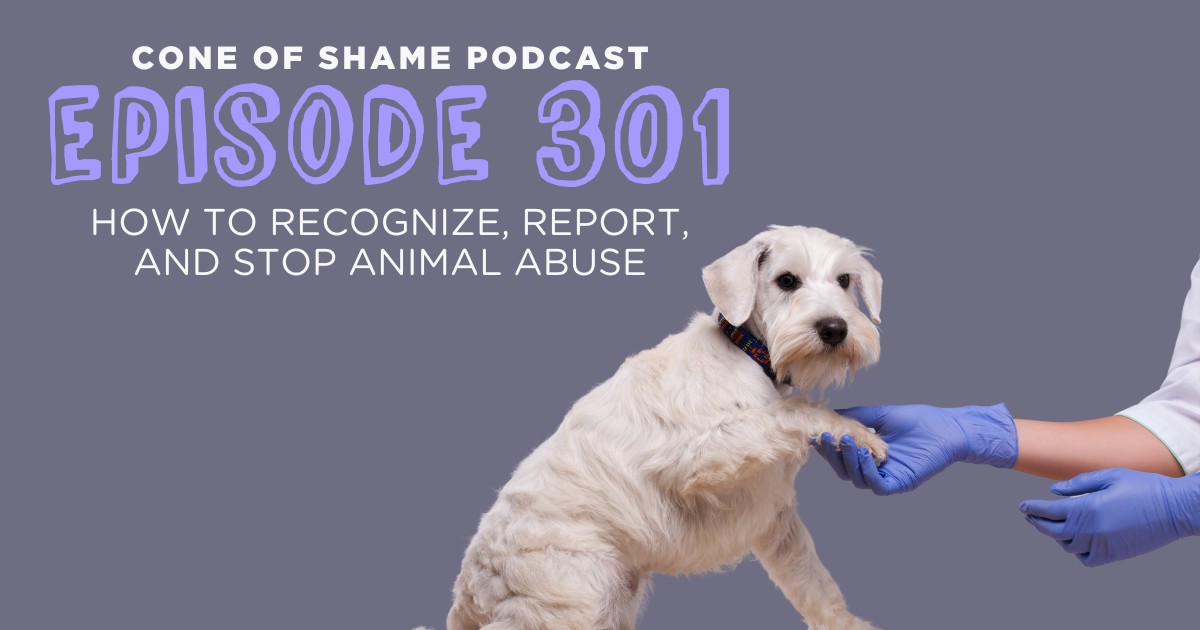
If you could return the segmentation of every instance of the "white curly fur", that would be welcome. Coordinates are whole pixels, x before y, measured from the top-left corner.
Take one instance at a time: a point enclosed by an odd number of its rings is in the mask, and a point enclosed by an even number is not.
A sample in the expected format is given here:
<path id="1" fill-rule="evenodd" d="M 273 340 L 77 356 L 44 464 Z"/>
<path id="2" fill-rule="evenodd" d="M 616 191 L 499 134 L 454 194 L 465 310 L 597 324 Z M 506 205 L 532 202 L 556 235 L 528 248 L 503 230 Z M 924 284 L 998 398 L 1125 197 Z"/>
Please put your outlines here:
<path id="1" fill-rule="evenodd" d="M 455 601 L 447 619 L 448 630 L 632 630 L 654 573 L 687 574 L 711 571 L 735 564 L 751 550 L 811 628 L 864 629 L 873 626 L 849 613 L 841 592 L 814 552 L 812 540 L 795 512 L 794 476 L 808 455 L 810 440 L 823 432 L 851 435 L 882 462 L 887 446 L 866 428 L 772 381 L 720 331 L 713 315 L 697 314 L 683 331 L 626 360 L 614 375 L 576 402 L 557 431 L 520 464 L 469 544 L 454 589 Z M 717 309 L 767 342 L 780 380 L 787 376 L 801 392 L 842 384 L 853 371 L 877 361 L 881 278 L 852 242 L 817 228 L 772 227 L 704 269 L 705 285 Z M 847 324 L 848 338 L 835 348 L 820 341 L 813 324 L 825 317 L 841 317 Z M 853 291 L 839 285 L 840 276 L 848 273 L 872 319 L 859 312 Z M 800 288 L 786 292 L 775 280 L 786 272 L 800 280 Z"/>

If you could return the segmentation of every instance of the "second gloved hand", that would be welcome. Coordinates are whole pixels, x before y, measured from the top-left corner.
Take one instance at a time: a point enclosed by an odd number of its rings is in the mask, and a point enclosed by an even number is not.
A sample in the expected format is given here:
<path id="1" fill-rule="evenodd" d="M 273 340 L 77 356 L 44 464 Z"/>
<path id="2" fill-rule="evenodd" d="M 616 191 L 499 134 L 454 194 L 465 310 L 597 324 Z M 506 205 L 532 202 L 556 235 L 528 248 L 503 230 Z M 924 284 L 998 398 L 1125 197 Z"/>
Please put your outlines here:
<path id="1" fill-rule="evenodd" d="M 1050 491 L 1069 498 L 1057 500 L 1032 500 L 1023 502 L 1020 507 L 1029 522 L 1040 532 L 1056 540 L 1064 550 L 1075 555 L 1086 566 L 1097 566 L 1143 554 L 1181 538 L 1200 534 L 1200 475 L 1176 478 L 1124 469 L 1107 469 L 1083 474 L 1052 485 Z"/>
<path id="2" fill-rule="evenodd" d="M 910 491 L 954 462 L 963 461 L 1010 468 L 1015 464 L 1017 455 L 1017 435 L 1013 418 L 1003 404 L 987 407 L 942 408 L 924 405 L 857 407 L 837 411 L 841 414 L 854 419 L 873 429 L 889 445 L 888 460 L 878 468 L 868 452 L 858 447 L 851 436 L 832 436 L 829 432 L 817 437 L 814 445 L 840 478 L 851 481 L 857 488 L 869 488 L 880 496 Z"/>

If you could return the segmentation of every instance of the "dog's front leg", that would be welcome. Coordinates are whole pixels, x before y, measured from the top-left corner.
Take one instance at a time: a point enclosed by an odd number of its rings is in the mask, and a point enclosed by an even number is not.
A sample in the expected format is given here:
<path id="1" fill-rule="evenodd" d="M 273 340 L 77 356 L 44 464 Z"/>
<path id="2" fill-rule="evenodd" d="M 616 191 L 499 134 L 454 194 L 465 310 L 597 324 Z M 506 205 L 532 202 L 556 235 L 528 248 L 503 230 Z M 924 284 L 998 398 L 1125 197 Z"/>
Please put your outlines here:
<path id="1" fill-rule="evenodd" d="M 684 495 L 703 494 L 725 490 L 756 476 L 787 457 L 801 457 L 809 447 L 813 438 L 824 432 L 853 435 L 882 462 L 886 452 L 886 444 L 862 425 L 799 397 L 788 397 L 759 409 L 745 410 L 695 434 L 679 453 L 672 451 L 663 452 L 672 458 L 659 463 L 657 467 L 669 486 Z"/>
<path id="2" fill-rule="evenodd" d="M 704 494 L 723 491 L 759 474 L 787 457 L 797 457 L 808 448 L 811 437 L 810 423 L 800 419 L 809 410 L 797 400 L 786 398 L 761 408 L 744 410 L 730 416 L 689 436 L 682 448 L 661 451 L 662 460 L 656 466 L 667 486 L 684 495 Z"/>
<path id="3" fill-rule="evenodd" d="M 756 541 L 753 551 L 773 581 L 782 591 L 812 630 L 866 630 L 874 628 L 871 624 L 851 614 L 848 610 L 840 589 L 818 557 L 811 536 L 791 507 L 780 513 L 767 532 Z"/>

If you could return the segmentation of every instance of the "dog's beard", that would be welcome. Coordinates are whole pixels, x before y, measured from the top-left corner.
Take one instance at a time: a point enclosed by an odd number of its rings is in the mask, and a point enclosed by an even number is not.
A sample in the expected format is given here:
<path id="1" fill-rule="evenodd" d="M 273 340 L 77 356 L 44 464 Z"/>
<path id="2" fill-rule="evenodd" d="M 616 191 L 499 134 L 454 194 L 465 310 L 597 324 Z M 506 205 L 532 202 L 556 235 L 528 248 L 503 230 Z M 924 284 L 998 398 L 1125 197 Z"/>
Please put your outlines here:
<path id="1" fill-rule="evenodd" d="M 840 387 L 853 378 L 856 371 L 877 362 L 879 354 L 877 336 L 853 330 L 844 342 L 835 347 L 830 347 L 822 341 L 809 324 L 802 327 L 789 327 L 768 336 L 767 344 L 770 350 L 773 366 L 780 379 L 788 378 L 792 385 L 802 390 L 821 391 L 830 387 Z"/>

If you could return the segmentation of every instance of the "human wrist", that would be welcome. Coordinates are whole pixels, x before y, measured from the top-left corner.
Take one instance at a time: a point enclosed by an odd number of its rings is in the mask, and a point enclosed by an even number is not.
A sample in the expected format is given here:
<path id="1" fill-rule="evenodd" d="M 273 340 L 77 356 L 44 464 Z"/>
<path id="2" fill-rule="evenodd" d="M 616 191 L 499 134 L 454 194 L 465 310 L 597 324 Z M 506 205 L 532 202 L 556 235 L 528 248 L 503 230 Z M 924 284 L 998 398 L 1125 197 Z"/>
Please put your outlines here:
<path id="1" fill-rule="evenodd" d="M 1179 532 L 1185 536 L 1195 536 L 1200 535 L 1200 473 L 1195 473 L 1176 479 L 1171 479 L 1171 483 L 1174 487 L 1170 506 L 1175 520 L 1179 525 Z"/>
<path id="2" fill-rule="evenodd" d="M 967 448 L 962 460 L 969 463 L 986 464 L 1002 468 L 1012 468 L 1016 463 L 1018 451 L 1017 431 L 1013 417 L 1003 402 L 992 406 L 977 406 L 965 407 L 955 410 L 954 417 L 965 435 Z"/>

